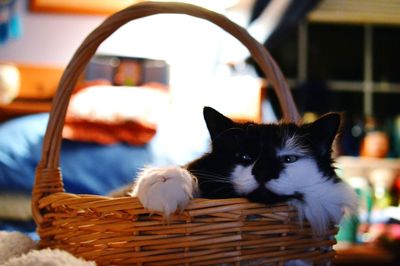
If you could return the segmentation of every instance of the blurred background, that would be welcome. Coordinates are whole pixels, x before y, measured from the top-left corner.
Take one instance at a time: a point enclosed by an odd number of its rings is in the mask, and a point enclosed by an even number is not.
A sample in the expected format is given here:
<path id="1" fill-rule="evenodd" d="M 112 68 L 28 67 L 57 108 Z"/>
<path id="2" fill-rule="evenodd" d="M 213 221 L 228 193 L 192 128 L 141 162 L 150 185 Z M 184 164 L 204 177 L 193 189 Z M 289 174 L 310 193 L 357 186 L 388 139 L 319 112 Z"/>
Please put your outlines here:
<path id="1" fill-rule="evenodd" d="M 81 76 L 71 102 L 63 134 L 66 143 L 63 147 L 65 188 L 86 193 L 105 193 L 130 179 L 136 170 L 146 164 L 183 164 L 203 153 L 208 147 L 208 135 L 202 117 L 202 106 L 209 105 L 237 120 L 250 120 L 258 122 L 274 122 L 280 119 L 281 114 L 275 93 L 246 50 L 238 41 L 209 22 L 187 16 L 167 14 L 143 18 L 125 24 L 103 42 Z M 226 16 L 243 27 L 268 49 L 284 73 L 304 121 L 310 122 L 320 115 L 332 111 L 343 112 L 344 123 L 335 148 L 338 175 L 350 183 L 358 193 L 362 203 L 358 215 L 345 220 L 340 227 L 337 264 L 374 265 L 398 265 L 400 250 L 400 28 L 400 0 L 220 0 L 184 1 L 197 4 Z M 29 204 L 34 168 L 40 157 L 40 147 L 51 102 L 63 71 L 74 53 L 86 36 L 111 14 L 140 0 L 108 1 L 0 0 L 0 154 L 0 199 L 20 204 L 25 212 L 14 214 L 16 207 L 2 208 L 3 228 L 14 228 L 16 221 L 30 221 Z M 104 171 L 85 160 L 84 170 L 69 168 L 69 154 L 76 156 L 77 147 L 84 147 L 83 156 L 110 160 L 109 150 L 129 151 L 121 157 L 135 156 L 135 162 L 117 173 L 113 172 L 111 180 L 93 178 L 93 173 L 98 174 Z M 78 186 L 72 176 L 84 171 L 88 180 Z M 37 141 L 27 148 L 28 139 Z M 106 164 L 112 168 L 117 161 Z"/>

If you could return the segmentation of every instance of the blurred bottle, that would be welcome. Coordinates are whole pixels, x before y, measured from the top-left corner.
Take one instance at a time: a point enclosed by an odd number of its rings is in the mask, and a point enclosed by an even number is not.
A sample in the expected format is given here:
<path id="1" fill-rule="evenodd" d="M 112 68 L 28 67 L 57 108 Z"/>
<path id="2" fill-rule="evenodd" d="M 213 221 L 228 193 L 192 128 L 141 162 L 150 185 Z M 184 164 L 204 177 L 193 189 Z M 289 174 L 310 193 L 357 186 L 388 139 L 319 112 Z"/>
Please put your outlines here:
<path id="1" fill-rule="evenodd" d="M 400 157 L 400 115 L 399 115 L 394 118 L 392 129 L 392 142 L 393 155 L 396 157 Z"/>
<path id="2" fill-rule="evenodd" d="M 395 202 L 394 205 L 398 205 L 396 206 L 400 207 L 400 175 L 398 175 L 395 180 L 394 185 L 394 198 Z"/>
<path id="3" fill-rule="evenodd" d="M 314 112 L 305 112 L 303 116 L 303 122 L 306 123 L 311 123 L 317 120 L 318 118 L 318 114 Z"/>
<path id="4" fill-rule="evenodd" d="M 379 168 L 371 171 L 370 176 L 370 180 L 373 186 L 374 194 L 374 207 L 378 209 L 383 209 L 388 207 L 392 204 L 393 200 L 393 196 L 391 193 L 391 189 L 394 183 L 395 179 L 395 173 L 393 169 L 387 168 Z"/>
<path id="5" fill-rule="evenodd" d="M 344 216 L 344 217 L 340 224 L 340 229 L 336 237 L 338 241 L 348 243 L 364 242 L 365 237 L 364 236 L 368 234 L 372 209 L 373 205 L 373 195 L 371 187 L 366 177 L 362 175 L 359 170 L 353 169 L 351 176 L 345 179 L 353 189 L 354 189 L 358 196 L 359 202 L 359 208 L 357 214 L 348 215 Z"/>
<path id="6" fill-rule="evenodd" d="M 364 123 L 363 119 L 357 116 L 351 117 L 345 116 L 344 118 L 342 134 L 340 134 L 339 145 L 339 155 L 359 156 L 361 143 L 363 139 L 365 132 Z"/>
<path id="7" fill-rule="evenodd" d="M 383 129 L 379 127 L 377 121 L 372 117 L 367 117 L 365 125 L 365 135 L 362 141 L 360 153 L 360 156 L 365 157 L 380 158 L 384 158 L 388 156 L 389 150 L 389 137 L 387 133 Z"/>

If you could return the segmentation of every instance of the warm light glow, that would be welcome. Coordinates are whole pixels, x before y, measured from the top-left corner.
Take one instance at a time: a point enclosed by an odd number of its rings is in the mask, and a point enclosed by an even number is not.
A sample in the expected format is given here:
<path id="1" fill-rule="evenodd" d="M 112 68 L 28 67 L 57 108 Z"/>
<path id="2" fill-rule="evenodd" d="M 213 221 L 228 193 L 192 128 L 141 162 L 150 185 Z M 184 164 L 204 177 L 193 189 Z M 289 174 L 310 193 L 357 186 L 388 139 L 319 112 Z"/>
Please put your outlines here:
<path id="1" fill-rule="evenodd" d="M 282 0 L 278 1 L 272 1 L 260 16 L 248 26 L 246 27 L 248 32 L 259 42 L 261 43 L 265 42 L 278 24 L 280 19 L 290 3 L 291 3 L 291 0 Z M 223 50 L 220 57 L 222 62 L 235 63 L 239 63 L 243 61 L 250 55 L 246 47 L 244 47 L 241 43 L 237 42 L 226 46 L 226 49 Z"/>
<path id="2" fill-rule="evenodd" d="M 217 11 L 223 9 L 229 8 L 239 3 L 240 0 L 178 0 L 173 2 L 180 2 L 185 3 L 192 4 L 213 10 Z M 170 2 L 172 1 L 162 0 L 156 0 L 154 1 L 161 2 Z"/>

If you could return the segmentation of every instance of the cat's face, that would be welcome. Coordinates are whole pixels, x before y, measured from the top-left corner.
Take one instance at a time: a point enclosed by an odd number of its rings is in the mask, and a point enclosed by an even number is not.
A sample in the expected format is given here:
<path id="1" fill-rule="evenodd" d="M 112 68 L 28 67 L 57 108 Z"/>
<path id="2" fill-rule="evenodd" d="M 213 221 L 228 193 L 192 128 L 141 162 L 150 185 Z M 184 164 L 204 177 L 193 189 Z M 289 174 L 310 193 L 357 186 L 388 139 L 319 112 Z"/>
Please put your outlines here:
<path id="1" fill-rule="evenodd" d="M 229 187 L 225 181 L 226 190 L 233 189 L 236 194 L 240 196 L 247 195 L 257 190 L 262 194 L 265 188 L 278 194 L 288 195 L 295 193 L 306 193 L 307 187 L 316 183 L 321 182 L 325 179 L 335 178 L 334 170 L 332 166 L 331 147 L 340 123 L 340 114 L 332 113 L 324 116 L 313 123 L 299 126 L 292 123 L 270 124 L 236 123 L 211 108 L 207 107 L 204 110 L 204 116 L 212 141 L 212 151 L 203 159 L 215 176 L 228 176 L 230 183 Z M 200 188 L 204 190 L 213 190 L 209 188 Z M 214 187 L 218 185 L 216 180 Z M 200 186 L 202 185 L 200 176 Z M 205 183 L 210 185 L 209 181 Z"/>

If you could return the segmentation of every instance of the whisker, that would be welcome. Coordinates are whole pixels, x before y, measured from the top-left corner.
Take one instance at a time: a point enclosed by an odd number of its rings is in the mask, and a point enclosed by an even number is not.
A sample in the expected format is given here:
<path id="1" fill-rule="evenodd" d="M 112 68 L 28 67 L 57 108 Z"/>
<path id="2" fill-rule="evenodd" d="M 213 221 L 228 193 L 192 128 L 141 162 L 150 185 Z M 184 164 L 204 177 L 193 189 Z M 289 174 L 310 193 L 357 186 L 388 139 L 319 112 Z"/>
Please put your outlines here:
<path id="1" fill-rule="evenodd" d="M 201 170 L 193 169 L 189 171 L 196 176 L 200 182 L 204 184 L 207 183 L 220 183 L 231 184 L 232 182 L 229 176 L 227 175 L 218 174 L 211 171 L 207 171 Z"/>
<path id="2" fill-rule="evenodd" d="M 208 171 L 198 170 L 192 169 L 194 170 L 190 170 L 190 172 L 202 174 L 205 174 L 214 175 L 220 176 L 223 175 L 215 172 Z"/>
<path id="3" fill-rule="evenodd" d="M 231 184 L 231 183 L 227 181 L 215 180 L 203 180 L 199 183 L 203 184 L 210 183 L 222 183 Z"/>
<path id="4" fill-rule="evenodd" d="M 191 172 L 194 174 L 198 174 L 212 176 L 227 177 L 228 175 L 219 174 L 210 172 L 202 172 L 199 171 L 195 172 Z"/>
<path id="5" fill-rule="evenodd" d="M 229 175 L 225 174 L 219 174 L 211 172 L 203 171 L 199 171 L 193 170 L 195 171 L 189 171 L 193 174 L 196 175 L 207 176 L 211 177 L 220 178 L 229 179 Z"/>
<path id="6" fill-rule="evenodd" d="M 226 178 L 216 177 L 214 176 L 200 175 L 201 179 L 200 181 L 204 180 L 217 181 L 228 183 L 232 183 L 230 181 L 230 179 Z"/>

